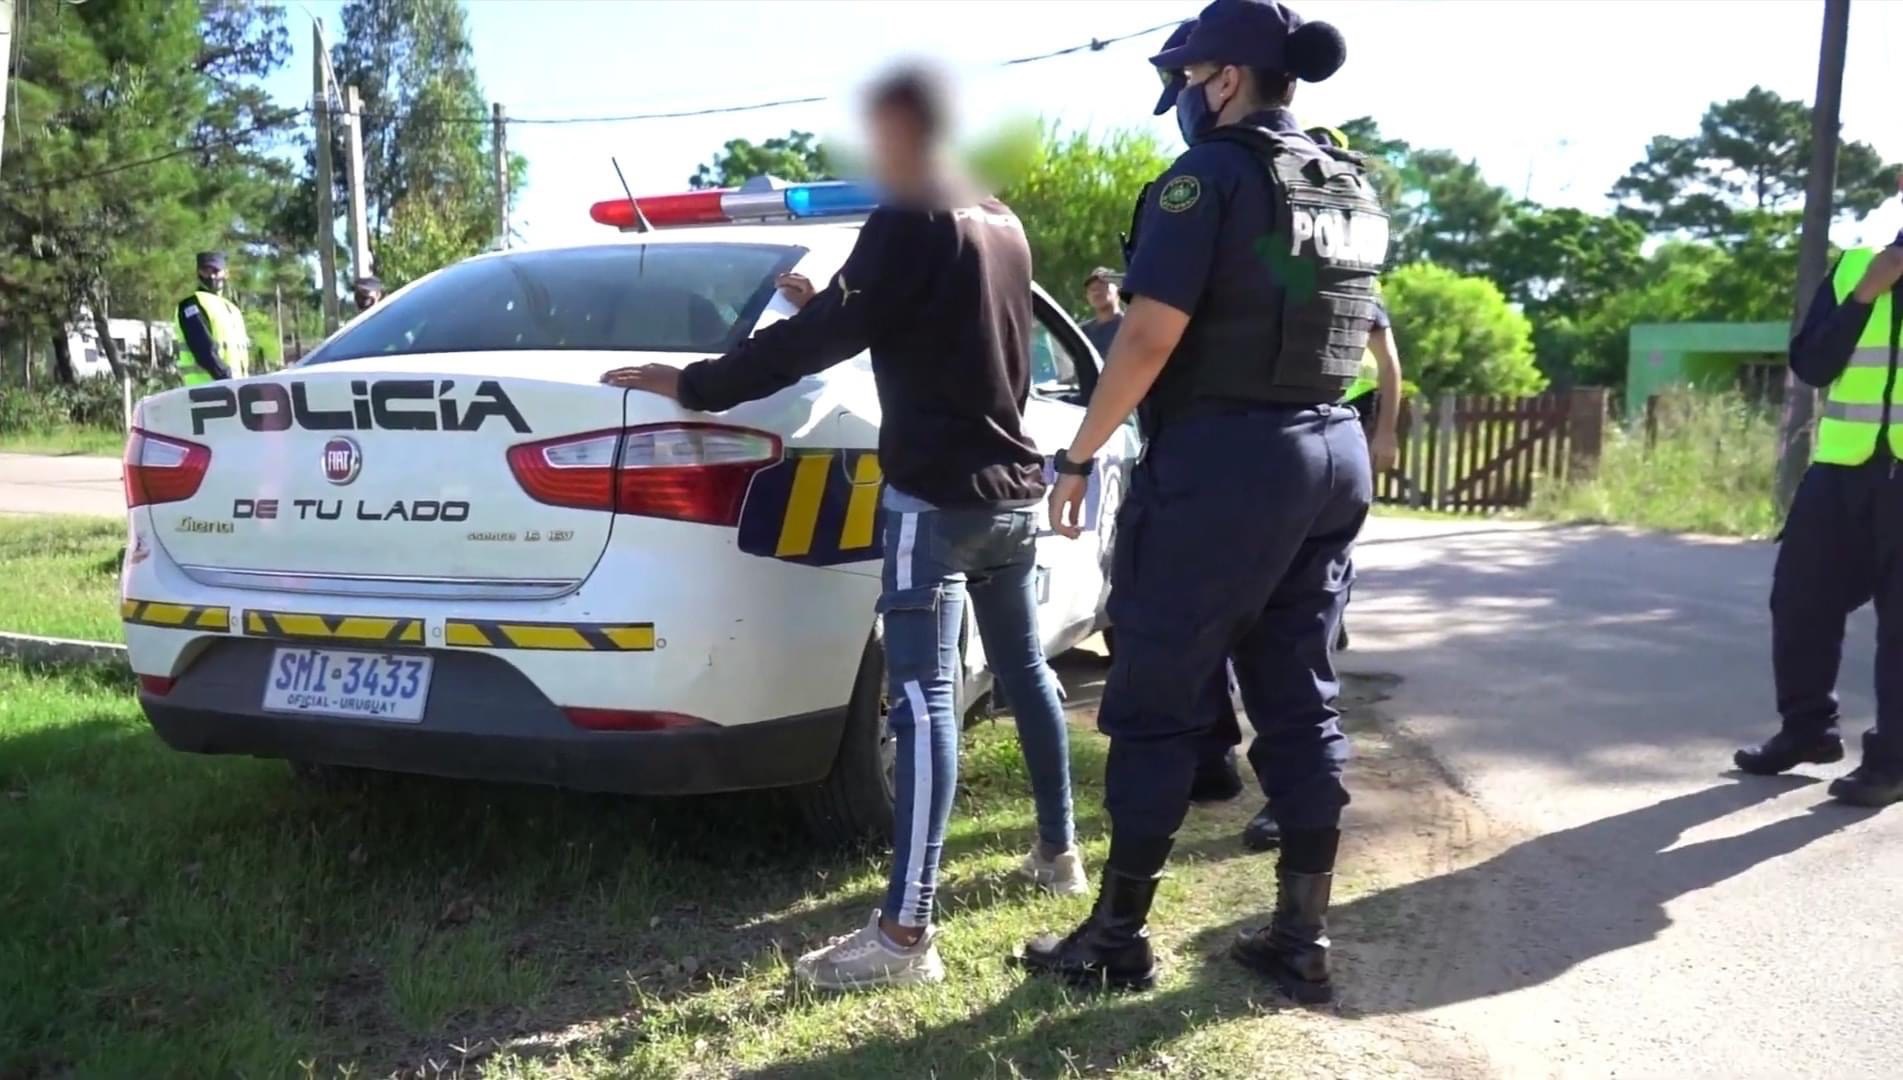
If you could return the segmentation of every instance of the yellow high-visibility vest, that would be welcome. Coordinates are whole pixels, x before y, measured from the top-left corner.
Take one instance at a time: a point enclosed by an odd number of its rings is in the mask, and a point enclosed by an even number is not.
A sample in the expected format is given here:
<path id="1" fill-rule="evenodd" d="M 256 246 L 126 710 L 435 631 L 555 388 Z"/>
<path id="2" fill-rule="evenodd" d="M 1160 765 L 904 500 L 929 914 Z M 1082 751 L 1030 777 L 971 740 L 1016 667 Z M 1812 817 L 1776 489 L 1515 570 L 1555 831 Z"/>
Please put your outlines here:
<path id="1" fill-rule="evenodd" d="M 219 357 L 234 379 L 247 375 L 250 345 L 247 331 L 241 310 L 230 301 L 217 294 L 201 290 L 194 293 L 186 302 L 197 306 L 204 317 L 214 342 L 218 346 Z M 190 386 L 214 381 L 213 375 L 199 364 L 188 343 L 181 313 L 179 320 L 179 347 L 177 365 L 183 384 Z"/>
<path id="2" fill-rule="evenodd" d="M 1341 400 L 1349 401 L 1378 389 L 1379 381 L 1378 377 L 1379 367 L 1377 360 L 1371 349 L 1365 348 L 1357 377 L 1344 393 Z"/>
<path id="3" fill-rule="evenodd" d="M 1877 300 L 1845 370 L 1830 386 L 1817 430 L 1813 460 L 1822 463 L 1853 466 L 1867 462 L 1874 456 L 1885 427 L 1886 392 L 1888 396 L 1888 436 L 1892 454 L 1903 459 L 1903 379 L 1897 379 L 1895 342 L 1892 337 L 1892 298 L 1888 291 Z M 1845 252 L 1833 277 L 1833 291 L 1840 304 L 1848 299 L 1876 254 L 1876 249 L 1866 248 Z"/>

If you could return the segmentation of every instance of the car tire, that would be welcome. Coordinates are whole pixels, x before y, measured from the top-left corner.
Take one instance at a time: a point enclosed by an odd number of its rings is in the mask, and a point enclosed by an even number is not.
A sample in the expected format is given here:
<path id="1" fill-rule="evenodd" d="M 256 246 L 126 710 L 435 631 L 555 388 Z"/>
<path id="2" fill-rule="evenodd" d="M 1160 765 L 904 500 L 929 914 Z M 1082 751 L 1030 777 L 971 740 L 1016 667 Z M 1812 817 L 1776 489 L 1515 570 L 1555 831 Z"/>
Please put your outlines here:
<path id="1" fill-rule="evenodd" d="M 856 676 L 839 747 L 831 771 L 825 779 L 795 791 L 795 799 L 809 832 L 820 843 L 833 846 L 890 838 L 893 823 L 894 778 L 893 746 L 887 723 L 886 665 L 880 626 L 875 623 Z"/>

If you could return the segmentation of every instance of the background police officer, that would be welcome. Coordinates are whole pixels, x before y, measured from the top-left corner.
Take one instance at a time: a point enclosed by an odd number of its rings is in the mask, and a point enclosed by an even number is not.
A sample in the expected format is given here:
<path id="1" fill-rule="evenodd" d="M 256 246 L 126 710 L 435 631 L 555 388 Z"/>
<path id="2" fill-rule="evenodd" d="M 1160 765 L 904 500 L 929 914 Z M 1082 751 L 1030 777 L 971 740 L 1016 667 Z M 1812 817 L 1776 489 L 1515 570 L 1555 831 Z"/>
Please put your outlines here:
<path id="1" fill-rule="evenodd" d="M 1295 79 L 1326 79 L 1345 58 L 1339 33 L 1273 3 L 1217 0 L 1203 10 L 1184 44 L 1152 59 L 1156 66 L 1186 71 L 1175 110 L 1190 148 L 1154 186 L 1140 220 L 1125 286 L 1133 298 L 1076 440 L 1058 462 L 1060 480 L 1051 497 L 1053 526 L 1075 535 L 1092 456 L 1140 401 L 1150 437 L 1118 524 L 1111 613 L 1119 639 L 1098 722 L 1111 739 L 1105 797 L 1114 828 L 1108 865 L 1093 915 L 1067 936 L 1031 941 L 1020 958 L 1026 968 L 1086 985 L 1148 986 L 1155 978 L 1145 923 L 1214 717 L 1205 699 L 1230 654 L 1257 734 L 1250 756 L 1284 833 L 1271 925 L 1239 939 L 1233 955 L 1303 1002 L 1330 998 L 1324 924 L 1346 792 L 1340 779 L 1348 748 L 1337 724 L 1331 645 L 1351 571 L 1349 549 L 1369 510 L 1371 483 L 1366 441 L 1353 412 L 1337 404 L 1359 365 L 1386 240 L 1386 220 L 1358 166 L 1308 140 L 1288 110 Z"/>
<path id="2" fill-rule="evenodd" d="M 1903 329 L 1903 235 L 1887 248 L 1847 251 L 1815 297 L 1789 351 L 1790 368 L 1803 382 L 1829 391 L 1816 436 L 1813 464 L 1803 477 L 1787 518 L 1775 567 L 1771 598 L 1774 676 L 1782 729 L 1766 743 L 1738 751 L 1734 762 L 1744 771 L 1768 776 L 1804 763 L 1832 763 L 1844 757 L 1836 687 L 1848 614 L 1874 599 L 1878 621 L 1876 667 L 1877 724 L 1865 737 L 1862 764 L 1830 786 L 1832 796 L 1855 805 L 1880 806 L 1903 800 L 1903 480 L 1897 465 L 1903 457 L 1903 378 L 1899 378 L 1899 341 Z"/>
<path id="3" fill-rule="evenodd" d="M 194 385 L 243 376 L 247 373 L 250 345 L 242 311 L 223 295 L 227 280 L 225 255 L 220 252 L 202 252 L 195 257 L 199 288 L 179 303 L 177 319 L 184 348 L 179 354 L 177 365 L 184 385 Z"/>
<path id="4" fill-rule="evenodd" d="M 367 275 L 355 279 L 353 291 L 353 301 L 359 313 L 369 310 L 384 297 L 384 285 L 375 275 Z"/>

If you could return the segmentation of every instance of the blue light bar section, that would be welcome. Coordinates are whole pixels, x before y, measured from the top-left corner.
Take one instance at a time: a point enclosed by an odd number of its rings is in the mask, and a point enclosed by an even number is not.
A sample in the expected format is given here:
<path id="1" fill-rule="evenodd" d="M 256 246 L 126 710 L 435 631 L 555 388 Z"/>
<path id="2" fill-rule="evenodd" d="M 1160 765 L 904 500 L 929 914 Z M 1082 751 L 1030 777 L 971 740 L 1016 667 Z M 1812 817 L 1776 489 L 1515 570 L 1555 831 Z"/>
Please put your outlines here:
<path id="1" fill-rule="evenodd" d="M 785 205 L 788 213 L 800 218 L 865 214 L 876 208 L 879 201 L 877 191 L 870 185 L 852 181 L 834 181 L 792 186 L 784 190 Z"/>

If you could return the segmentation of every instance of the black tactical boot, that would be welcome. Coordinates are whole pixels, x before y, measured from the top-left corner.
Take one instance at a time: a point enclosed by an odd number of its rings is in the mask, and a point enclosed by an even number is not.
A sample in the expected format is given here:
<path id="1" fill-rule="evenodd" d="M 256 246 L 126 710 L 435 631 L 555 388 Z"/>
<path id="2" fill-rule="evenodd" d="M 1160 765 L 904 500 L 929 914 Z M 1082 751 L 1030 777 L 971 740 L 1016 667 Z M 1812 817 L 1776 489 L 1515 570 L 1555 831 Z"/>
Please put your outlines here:
<path id="1" fill-rule="evenodd" d="M 1329 945 L 1325 922 L 1333 879 L 1330 873 L 1308 874 L 1279 870 L 1276 908 L 1270 926 L 1241 934 L 1231 951 L 1233 957 L 1245 966 L 1272 979 L 1285 994 L 1300 1004 L 1323 1004 L 1333 999 L 1327 960 Z"/>
<path id="2" fill-rule="evenodd" d="M 1243 783 L 1238 770 L 1236 754 L 1232 749 L 1218 756 L 1206 758 L 1198 766 L 1190 792 L 1190 802 L 1195 803 L 1214 803 L 1230 801 L 1240 795 L 1243 789 Z"/>
<path id="3" fill-rule="evenodd" d="M 1855 770 L 1831 783 L 1828 794 L 1840 801 L 1861 807 L 1880 808 L 1903 800 L 1903 748 L 1895 744 L 1895 740 L 1885 739 L 1883 732 L 1874 730 L 1864 736 L 1862 762 Z"/>
<path id="4" fill-rule="evenodd" d="M 1028 943 L 1014 961 L 1032 974 L 1055 977 L 1085 989 L 1148 990 L 1155 985 L 1156 967 L 1145 923 L 1161 876 L 1140 877 L 1107 866 L 1103 873 L 1098 899 L 1090 918 L 1062 939 L 1048 933 Z"/>
<path id="5" fill-rule="evenodd" d="M 1844 746 L 1840 736 L 1828 732 L 1815 734 L 1794 733 L 1785 728 L 1761 745 L 1739 749 L 1734 755 L 1734 762 L 1739 769 L 1749 774 L 1765 776 L 1781 774 L 1803 763 L 1828 764 L 1840 761 L 1844 758 Z"/>
<path id="6" fill-rule="evenodd" d="M 1262 808 L 1247 824 L 1242 834 L 1243 845 L 1250 851 L 1263 852 L 1273 850 L 1279 846 L 1281 841 L 1280 828 L 1272 813 L 1272 803 L 1265 802 Z"/>

